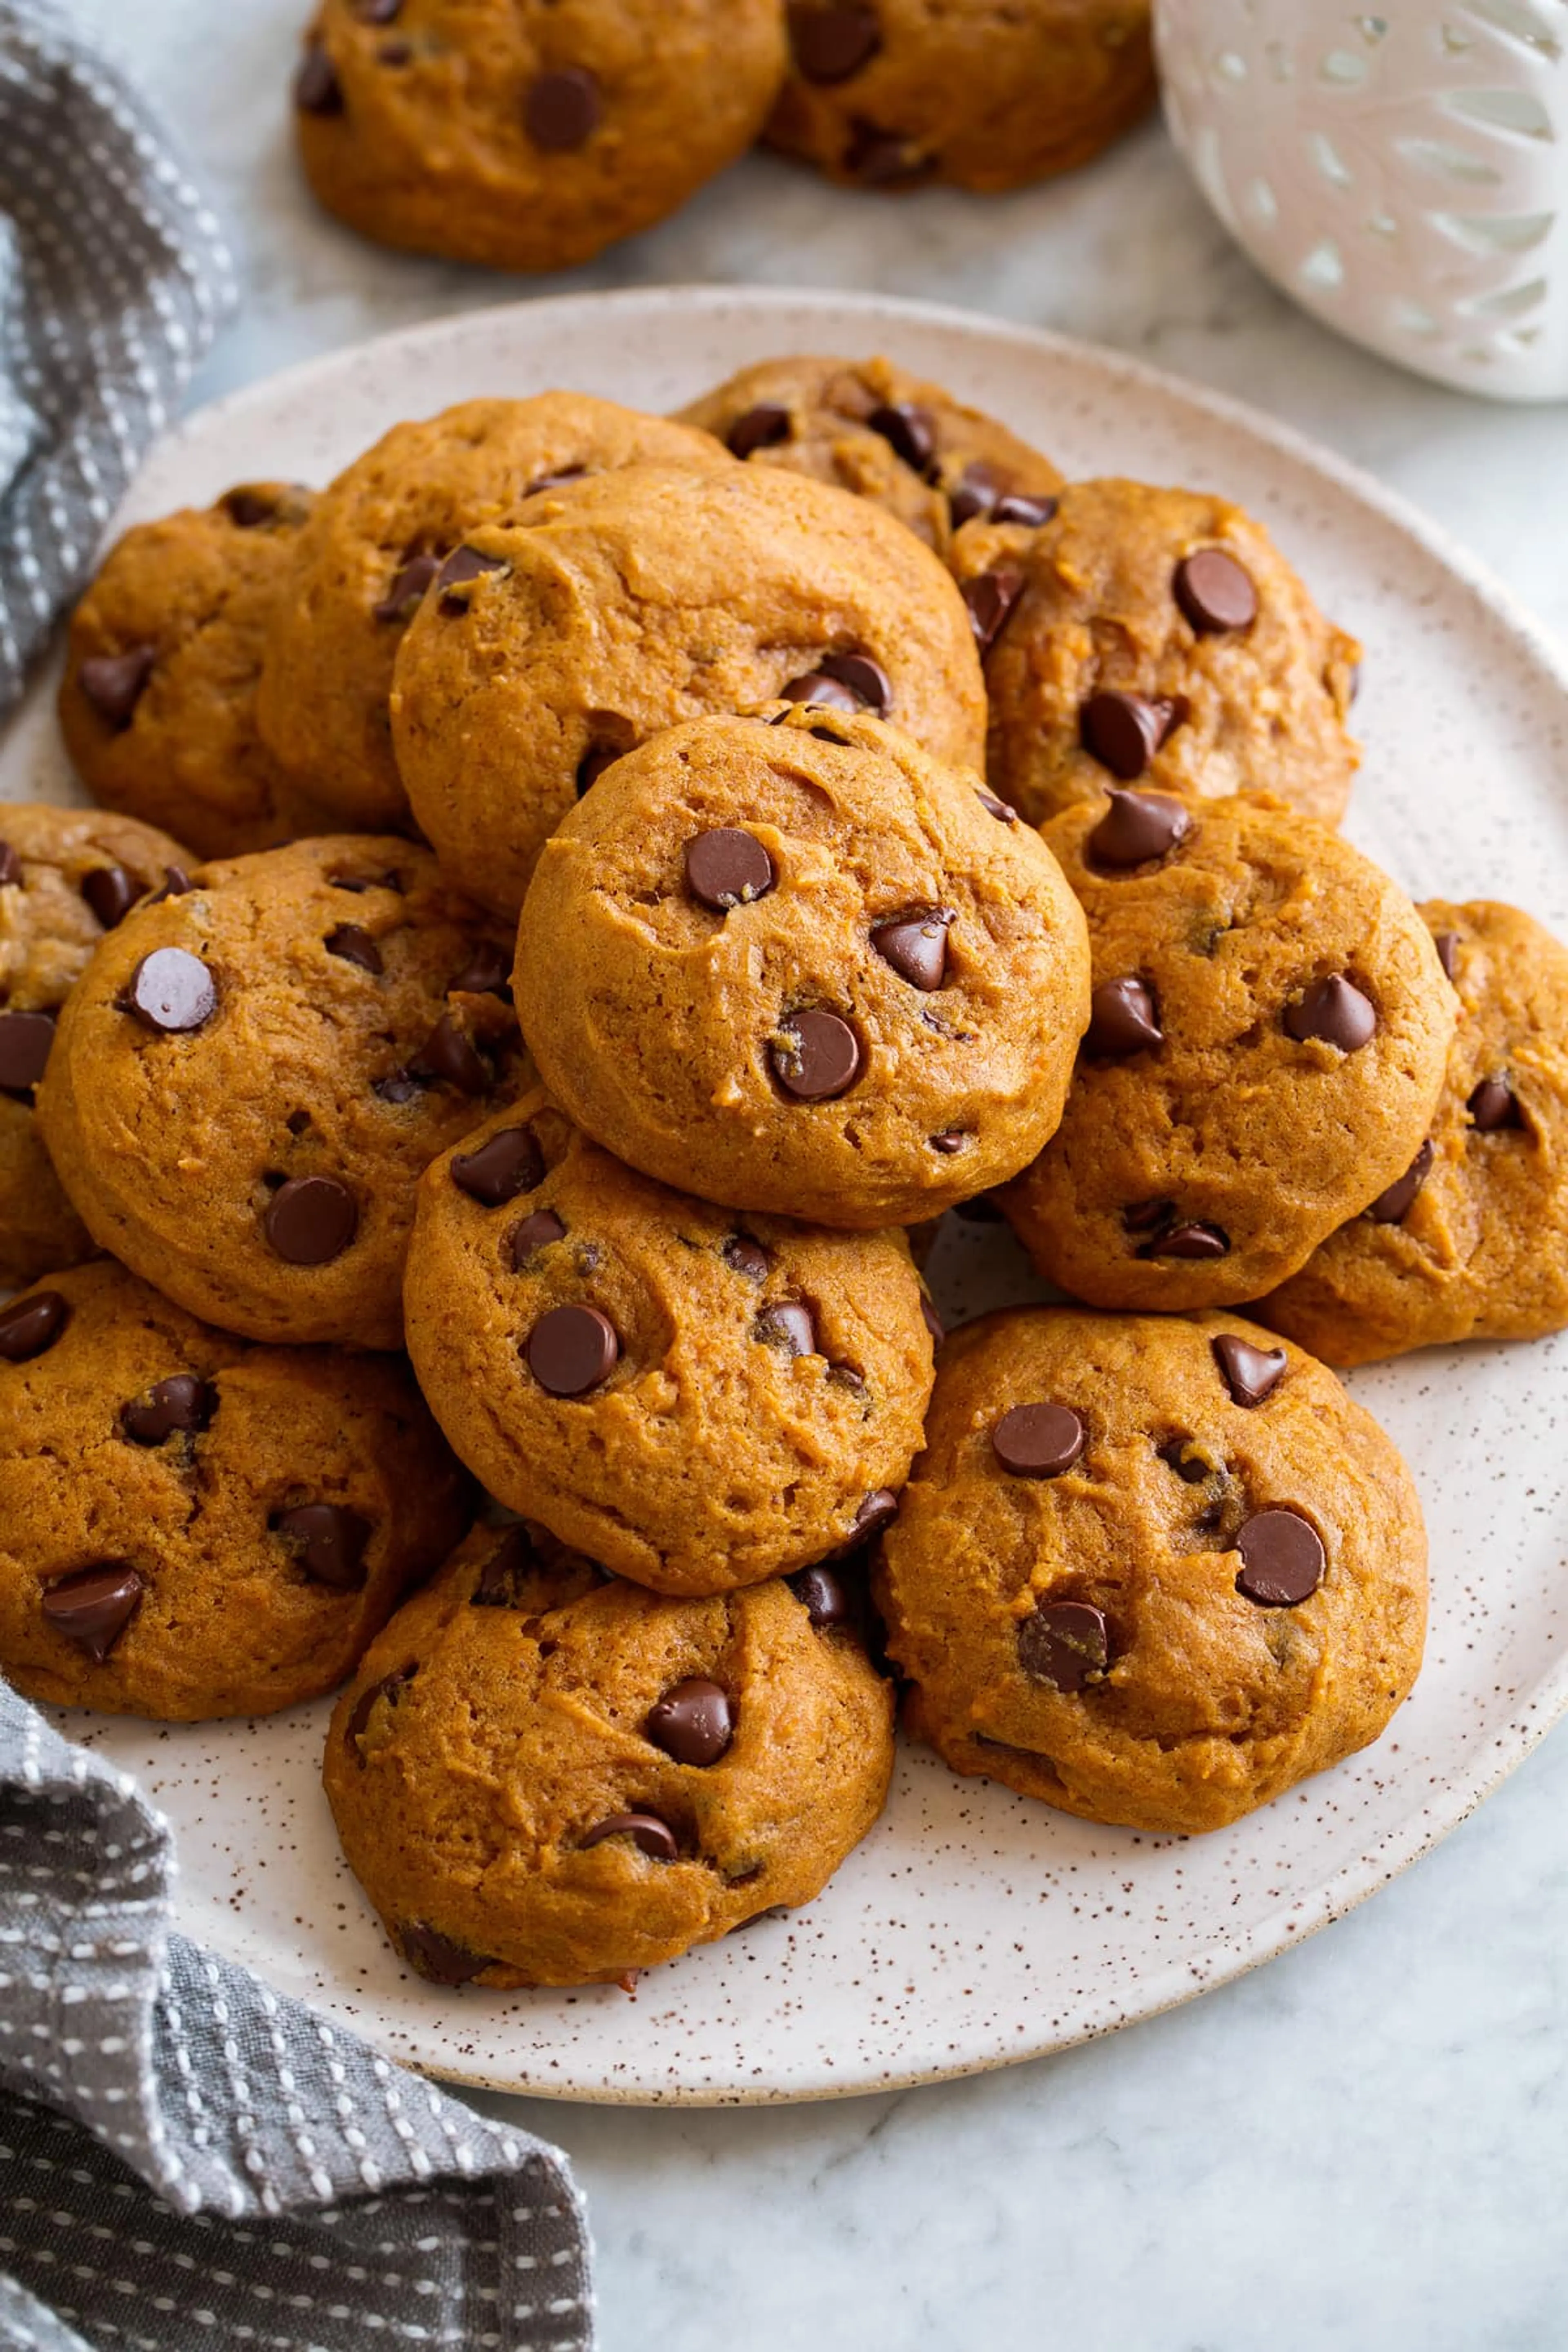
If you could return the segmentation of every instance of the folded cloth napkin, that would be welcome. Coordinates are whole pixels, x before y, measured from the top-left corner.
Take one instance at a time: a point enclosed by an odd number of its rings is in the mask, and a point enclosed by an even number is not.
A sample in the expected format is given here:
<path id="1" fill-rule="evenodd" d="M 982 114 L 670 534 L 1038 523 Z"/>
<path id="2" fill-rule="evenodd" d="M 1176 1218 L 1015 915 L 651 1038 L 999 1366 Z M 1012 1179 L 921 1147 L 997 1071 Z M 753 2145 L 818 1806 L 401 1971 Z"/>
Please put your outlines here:
<path id="1" fill-rule="evenodd" d="M 174 1862 L 168 1825 L 107 1760 L 62 1739 L 38 1713 L 0 1683 L 0 2345 L 9 2352 L 187 2352 L 202 2343 L 270 2352 L 391 2352 L 401 2347 L 500 2347 L 501 2352 L 591 2352 L 594 2336 L 586 2222 L 564 2158 L 531 2136 L 493 2123 L 169 1928 Z"/>
<path id="2" fill-rule="evenodd" d="M 50 0 L 0 0 L 0 716 L 19 698 L 29 664 L 90 570 L 97 544 L 147 446 L 167 423 L 236 294 L 222 230 L 144 102 Z"/>

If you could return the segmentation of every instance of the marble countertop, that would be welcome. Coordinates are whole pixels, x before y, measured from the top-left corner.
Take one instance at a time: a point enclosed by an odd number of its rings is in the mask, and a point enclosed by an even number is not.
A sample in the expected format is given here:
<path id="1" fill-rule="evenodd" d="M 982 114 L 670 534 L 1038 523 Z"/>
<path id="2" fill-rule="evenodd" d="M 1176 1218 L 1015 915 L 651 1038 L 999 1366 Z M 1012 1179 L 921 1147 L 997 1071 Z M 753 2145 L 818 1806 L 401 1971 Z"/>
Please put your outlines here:
<path id="1" fill-rule="evenodd" d="M 1563 2342 L 1562 2196 L 1568 2171 L 1568 1734 L 1560 1733 L 1448 1843 L 1347 1921 L 1229 1989 L 1116 2038 L 1045 2063 L 951 2085 L 796 2110 L 665 2114 L 492 2100 L 567 2147 L 589 2198 L 597 2241 L 604 2352 L 1559 2352 Z M 769 159 L 752 159 L 658 231 L 539 290 L 684 280 L 848 286 L 948 300 L 1110 343 L 1255 403 L 1359 461 L 1442 520 L 1553 627 L 1568 633 L 1568 408 L 1495 409 L 1423 385 L 1342 345 L 1289 308 L 1229 245 L 1152 125 L 1074 180 L 1005 200 L 851 198 Z M 283 94 L 304 0 L 70 0 L 77 16 L 111 37 L 182 133 L 236 230 L 246 310 L 203 373 L 196 399 L 408 320 L 535 291 L 532 286 L 373 250 L 316 215 L 292 168 Z"/>

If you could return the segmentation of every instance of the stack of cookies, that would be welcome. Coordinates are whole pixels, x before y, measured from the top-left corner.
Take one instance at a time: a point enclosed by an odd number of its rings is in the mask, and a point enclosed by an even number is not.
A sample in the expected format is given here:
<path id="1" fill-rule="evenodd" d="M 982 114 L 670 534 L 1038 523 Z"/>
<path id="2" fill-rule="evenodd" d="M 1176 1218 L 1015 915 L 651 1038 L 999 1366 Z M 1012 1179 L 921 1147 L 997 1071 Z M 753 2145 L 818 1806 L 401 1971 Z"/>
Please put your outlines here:
<path id="1" fill-rule="evenodd" d="M 434 1982 L 500 1987 L 617 1979 L 819 1890 L 879 1814 L 893 1769 L 895 1714 L 950 1764 L 1090 1820 L 1177 1834 L 1222 1826 L 1376 1738 L 1415 1681 L 1425 1635 L 1426 1554 L 1418 1497 L 1394 1447 L 1326 1368 L 1461 1338 L 1528 1338 L 1568 1324 L 1568 954 L 1524 915 L 1489 903 L 1418 908 L 1335 831 L 1357 763 L 1346 724 L 1358 656 L 1250 519 L 1215 496 L 1062 476 L 1005 427 L 885 362 L 799 359 L 756 367 L 668 420 L 576 394 L 472 402 L 389 434 L 321 492 L 256 483 L 121 540 L 72 622 L 60 716 L 96 812 L 8 808 L 0 868 L 0 1275 L 20 1293 L 0 1311 L 0 1665 L 32 1696 L 175 1721 L 264 1713 L 343 1688 L 326 1736 L 324 1782 L 347 1855 L 406 1965 Z M 936 1218 L 994 1202 L 1065 1304 L 990 1315 L 945 1338 L 920 1270 Z"/>

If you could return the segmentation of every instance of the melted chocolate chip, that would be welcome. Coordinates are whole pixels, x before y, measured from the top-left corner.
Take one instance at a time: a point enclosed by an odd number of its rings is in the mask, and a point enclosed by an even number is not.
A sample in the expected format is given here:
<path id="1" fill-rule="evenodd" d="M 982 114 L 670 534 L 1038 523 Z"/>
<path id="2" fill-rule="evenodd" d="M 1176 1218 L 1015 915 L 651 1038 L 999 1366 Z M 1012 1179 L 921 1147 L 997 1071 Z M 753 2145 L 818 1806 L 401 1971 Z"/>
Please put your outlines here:
<path id="1" fill-rule="evenodd" d="M 781 1349 L 790 1359 L 819 1352 L 814 1318 L 808 1307 L 799 1301 L 784 1301 L 763 1308 L 752 1326 L 754 1339 Z"/>
<path id="2" fill-rule="evenodd" d="M 374 976 L 382 975 L 384 968 L 380 950 L 372 936 L 361 927 L 354 925 L 339 925 L 325 938 L 324 946 L 330 955 L 350 962 Z"/>
<path id="3" fill-rule="evenodd" d="M 1152 992 L 1141 980 L 1131 976 L 1100 983 L 1092 993 L 1090 1024 L 1082 1049 L 1092 1057 L 1122 1058 L 1162 1044 L 1163 1037 Z"/>
<path id="4" fill-rule="evenodd" d="M 163 867 L 163 886 L 149 898 L 148 905 L 155 905 L 191 893 L 195 887 L 192 878 L 184 868 L 175 864 Z"/>
<path id="5" fill-rule="evenodd" d="M 397 1930 L 405 1958 L 421 1979 L 454 1989 L 470 1981 L 492 1963 L 488 1958 L 472 1952 L 423 1923 L 406 1923 Z"/>
<path id="6" fill-rule="evenodd" d="M 275 520 L 279 511 L 278 500 L 272 493 L 258 487 L 242 484 L 228 491 L 219 503 L 232 523 L 239 530 L 258 529 Z"/>
<path id="7" fill-rule="evenodd" d="M 796 1100 L 809 1102 L 834 1099 L 849 1091 L 862 1073 L 863 1056 L 858 1038 L 849 1024 L 835 1013 L 805 1010 L 788 1016 L 781 1024 L 781 1041 L 771 1047 L 770 1055 L 773 1074 L 783 1090 Z"/>
<path id="8" fill-rule="evenodd" d="M 132 1013 L 146 1027 L 157 1033 L 174 1034 L 192 1034 L 203 1027 L 217 1009 L 218 992 L 211 971 L 200 959 L 184 950 L 172 947 L 153 950 L 138 963 L 118 1002 L 120 1008 Z"/>
<path id="9" fill-rule="evenodd" d="M 684 846 L 684 870 L 688 888 L 699 902 L 716 911 L 726 912 L 740 905 L 749 904 L 768 895 L 775 886 L 775 870 L 766 847 L 751 833 L 740 828 L 716 827 L 691 836 Z"/>
<path id="10" fill-rule="evenodd" d="M 931 1149 L 944 1156 L 955 1156 L 963 1150 L 968 1139 L 967 1131 L 959 1129 L 949 1129 L 932 1136 L 929 1139 Z"/>
<path id="11" fill-rule="evenodd" d="M 287 1181 L 274 1195 L 266 1211 L 262 1223 L 268 1242 L 279 1258 L 295 1265 L 312 1266 L 330 1263 L 349 1247 L 356 1235 L 359 1219 L 357 1204 L 345 1184 L 331 1177 L 314 1176 Z"/>
<path id="12" fill-rule="evenodd" d="M 999 524 L 1013 524 L 1036 529 L 1043 528 L 1054 519 L 1058 509 L 1058 499 L 1048 494 L 1028 494 L 1014 491 L 1005 493 L 997 499 L 991 511 L 991 520 Z"/>
<path id="13" fill-rule="evenodd" d="M 832 709 L 857 716 L 863 708 L 860 698 L 847 687 L 819 669 L 784 685 L 779 689 L 780 698 L 816 709 Z"/>
<path id="14" fill-rule="evenodd" d="M 849 1622 L 852 1614 L 848 1593 L 840 1577 L 828 1566 L 817 1565 L 793 1574 L 785 1580 L 806 1610 L 813 1629 L 821 1630 Z"/>
<path id="15" fill-rule="evenodd" d="M 1255 1409 L 1272 1394 L 1286 1372 L 1288 1359 L 1284 1349 L 1262 1349 L 1233 1334 L 1220 1334 L 1212 1340 L 1212 1350 L 1220 1372 L 1234 1402 L 1246 1409 Z"/>
<path id="16" fill-rule="evenodd" d="M 793 0 L 788 12 L 789 35 L 795 65 L 804 80 L 824 88 L 847 81 L 882 48 L 882 33 L 875 8 L 866 5 L 812 5 L 812 0 Z"/>
<path id="17" fill-rule="evenodd" d="M 384 599 L 372 609 L 377 621 L 395 624 L 407 622 L 417 608 L 429 586 L 442 572 L 443 559 L 439 554 L 426 551 L 406 557 L 393 578 Z"/>
<path id="18" fill-rule="evenodd" d="M 1077 1462 L 1087 1444 L 1087 1433 L 1079 1413 L 1059 1404 L 1041 1402 L 1015 1406 L 1003 1413 L 992 1429 L 993 1449 L 1001 1466 L 1014 1475 L 1047 1478 L 1064 1473 Z"/>
<path id="19" fill-rule="evenodd" d="M 62 1334 L 69 1318 L 69 1306 L 64 1296 L 56 1290 L 46 1290 L 26 1295 L 0 1307 L 0 1360 L 15 1364 L 31 1360 L 49 1349 Z"/>
<path id="20" fill-rule="evenodd" d="M 45 1621 L 96 1664 L 103 1664 L 138 1609 L 145 1587 L 138 1570 L 125 1562 L 103 1562 L 88 1566 L 54 1580 L 43 1589 L 40 1606 Z"/>
<path id="21" fill-rule="evenodd" d="M 472 1152 L 457 1154 L 449 1164 L 453 1181 L 461 1190 L 487 1208 L 496 1208 L 533 1189 L 542 1181 L 544 1167 L 542 1154 L 532 1133 L 525 1127 L 500 1130 Z"/>
<path id="22" fill-rule="evenodd" d="M 889 189 L 913 187 L 928 177 L 934 167 L 932 158 L 922 151 L 916 142 L 897 131 L 887 131 L 864 118 L 855 117 L 851 121 L 850 135 L 843 152 L 843 166 L 865 186 Z"/>
<path id="23" fill-rule="evenodd" d="M 485 1561 L 470 1597 L 470 1605 L 492 1607 L 514 1605 L 520 1585 L 538 1564 L 537 1555 L 526 1528 L 519 1524 L 509 1528 L 495 1549 Z"/>
<path id="24" fill-rule="evenodd" d="M 818 673 L 847 688 L 858 703 L 879 716 L 886 716 L 893 702 L 893 688 L 885 669 L 868 656 L 851 652 L 826 654 L 818 664 Z"/>
<path id="25" fill-rule="evenodd" d="M 117 928 L 142 894 L 141 886 L 123 867 L 115 865 L 94 869 L 84 877 L 80 886 L 81 897 L 105 931 Z"/>
<path id="26" fill-rule="evenodd" d="M 1030 1678 L 1068 1694 L 1076 1694 L 1102 1678 L 1110 1663 L 1109 1630 L 1102 1612 L 1087 1603 L 1042 1600 L 1017 1628 L 1016 1643 L 1020 1664 Z"/>
<path id="27" fill-rule="evenodd" d="M 91 656 L 80 662 L 76 679 L 83 698 L 100 719 L 117 733 L 128 728 L 156 663 L 156 647 L 144 644 L 118 656 Z"/>
<path id="28" fill-rule="evenodd" d="M 1165 1256 L 1185 1261 L 1203 1261 L 1219 1258 L 1228 1254 L 1230 1247 L 1228 1236 L 1218 1227 L 1200 1221 L 1174 1224 L 1141 1248 L 1138 1255 L 1144 1258 Z"/>
<path id="29" fill-rule="evenodd" d="M 979 790 L 976 794 L 983 807 L 995 821 L 1010 825 L 1017 822 L 1017 812 L 1012 805 L 984 790 Z"/>
<path id="30" fill-rule="evenodd" d="M 1459 938 L 1456 932 L 1449 930 L 1435 935 L 1434 944 L 1444 972 L 1452 984 L 1457 979 Z"/>
<path id="31" fill-rule="evenodd" d="M 973 577 L 963 585 L 962 593 L 982 658 L 988 656 L 1023 593 L 1026 583 L 1024 572 L 1016 567 L 1004 565 Z"/>
<path id="32" fill-rule="evenodd" d="M 604 100 L 595 74 L 578 66 L 545 72 L 535 80 L 528 93 L 524 110 L 525 126 L 534 144 L 546 152 L 570 152 L 584 147 L 604 119 Z"/>
<path id="33" fill-rule="evenodd" d="M 358 1744 L 378 1703 L 384 1700 L 392 1703 L 417 1674 L 417 1665 L 411 1663 L 378 1681 L 363 1692 L 354 1705 L 345 1726 L 344 1738 L 363 1769 L 365 1760 Z"/>
<path id="34" fill-rule="evenodd" d="M 759 450 L 778 446 L 790 438 L 792 428 L 791 412 L 780 404 L 757 404 L 734 421 L 725 436 L 727 446 L 733 456 L 742 461 Z"/>
<path id="35" fill-rule="evenodd" d="M 770 1262 L 766 1251 L 749 1236 L 735 1234 L 727 1239 L 723 1244 L 721 1254 L 725 1262 L 732 1270 L 752 1281 L 761 1281 L 766 1278 Z"/>
<path id="36" fill-rule="evenodd" d="M 1244 1522 L 1235 1544 L 1244 1564 L 1236 1580 L 1237 1591 L 1258 1605 L 1275 1607 L 1296 1606 L 1310 1597 L 1320 1586 L 1327 1567 L 1324 1547 L 1315 1528 L 1297 1511 L 1287 1507 L 1266 1510 Z"/>
<path id="37" fill-rule="evenodd" d="M 1100 866 L 1113 870 L 1125 870 L 1168 856 L 1188 835 L 1193 819 L 1182 803 L 1166 794 L 1112 789 L 1108 811 L 1089 833 L 1085 845 L 1090 857 Z"/>
<path id="38" fill-rule="evenodd" d="M 858 1507 L 850 1530 L 851 1540 L 857 1543 L 868 1540 L 892 1523 L 899 1515 L 899 1497 L 890 1489 L 879 1488 L 868 1494 Z"/>
<path id="39" fill-rule="evenodd" d="M 532 1213 L 520 1222 L 510 1237 L 510 1250 L 513 1271 L 521 1271 L 541 1251 L 563 1238 L 566 1231 L 563 1221 L 552 1211 L 547 1209 Z"/>
<path id="40" fill-rule="evenodd" d="M 1186 557 L 1177 565 L 1173 583 L 1176 602 L 1192 628 L 1199 634 L 1226 633 L 1247 628 L 1258 616 L 1257 591 L 1249 575 L 1237 560 L 1220 549 L 1203 549 Z"/>
<path id="41" fill-rule="evenodd" d="M 436 576 L 436 583 L 442 591 L 440 610 L 450 615 L 459 615 L 468 611 L 469 598 L 456 592 L 491 573 L 506 573 L 510 568 L 504 558 L 486 553 L 470 546 L 461 545 L 445 560 Z"/>
<path id="42" fill-rule="evenodd" d="M 688 1677 L 670 1687 L 650 1711 L 643 1727 L 647 1739 L 679 1764 L 704 1769 L 719 1761 L 731 1746 L 734 1735 L 735 1709 L 729 1694 L 717 1683 L 700 1677 Z"/>
<path id="43" fill-rule="evenodd" d="M 592 746 L 584 753 L 576 771 L 574 786 L 576 798 L 582 799 L 604 773 L 624 755 L 622 750 L 602 746 Z"/>
<path id="44" fill-rule="evenodd" d="M 55 1016 L 46 1012 L 0 1012 L 0 1092 L 20 1096 L 28 1096 L 44 1076 L 55 1035 Z"/>
<path id="45" fill-rule="evenodd" d="M 471 1041 L 449 1014 L 443 1014 L 408 1064 L 409 1074 L 432 1083 L 451 1085 L 468 1097 L 481 1097 L 490 1086 L 490 1072 Z"/>
<path id="46" fill-rule="evenodd" d="M 1427 1180 L 1434 1163 L 1435 1153 L 1432 1141 L 1428 1139 L 1422 1145 L 1410 1169 L 1373 1202 L 1364 1213 L 1373 1223 L 1386 1224 L 1399 1223 L 1403 1221 Z"/>
<path id="47" fill-rule="evenodd" d="M 1105 689 L 1083 703 L 1079 717 L 1080 740 L 1088 752 L 1121 780 L 1131 783 L 1144 773 L 1169 732 L 1175 716 L 1175 704 L 1166 699 L 1153 700 L 1131 692 Z"/>
<path id="48" fill-rule="evenodd" d="M 337 1591 L 362 1590 L 367 1577 L 363 1556 L 373 1531 L 368 1522 L 346 1506 L 319 1503 L 300 1506 L 273 1516 L 269 1522 L 271 1530 L 283 1538 L 310 1580 Z"/>
<path id="49" fill-rule="evenodd" d="M 481 942 L 468 963 L 448 984 L 448 993 L 491 994 L 510 1001 L 510 956 L 500 944 Z"/>
<path id="50" fill-rule="evenodd" d="M 524 1346 L 525 1360 L 539 1384 L 553 1396 L 574 1397 L 585 1394 L 607 1380 L 618 1360 L 621 1344 L 612 1323 L 599 1309 L 581 1305 L 569 1305 L 549 1309 L 531 1328 Z"/>
<path id="51" fill-rule="evenodd" d="M 929 909 L 877 926 L 870 933 L 871 944 L 880 957 L 909 984 L 927 993 L 941 989 L 945 974 L 948 925 L 954 919 L 944 909 Z"/>
<path id="52" fill-rule="evenodd" d="M 671 1828 L 655 1814 L 640 1811 L 614 1814 L 592 1828 L 580 1841 L 584 1851 L 613 1837 L 627 1834 L 644 1855 L 661 1862 L 673 1862 L 679 1856 L 679 1843 Z"/>
<path id="53" fill-rule="evenodd" d="M 1475 1129 L 1484 1134 L 1522 1127 L 1523 1119 L 1516 1096 L 1507 1080 L 1500 1076 L 1489 1076 L 1478 1085 L 1468 1098 L 1468 1108 Z"/>
<path id="54" fill-rule="evenodd" d="M 147 1447 L 161 1444 L 171 1435 L 198 1433 L 209 1427 L 216 1404 L 216 1392 L 206 1381 L 192 1373 L 173 1374 L 154 1384 L 144 1394 L 121 1406 L 120 1425 L 127 1439 Z"/>
<path id="55" fill-rule="evenodd" d="M 313 39 L 307 44 L 294 77 L 293 100 L 299 111 L 321 117 L 331 117 L 343 113 L 345 97 L 334 63 L 322 42 Z"/>
<path id="56" fill-rule="evenodd" d="M 1315 1040 L 1331 1045 L 1349 1055 L 1363 1048 L 1376 1033 L 1378 1024 L 1375 1009 L 1364 993 L 1341 974 L 1318 982 L 1307 989 L 1299 1002 L 1287 1007 L 1282 1019 L 1287 1034 L 1299 1042 Z"/>
<path id="57" fill-rule="evenodd" d="M 903 463 L 923 476 L 929 472 L 936 452 L 935 425 L 929 413 L 915 404 L 901 402 L 879 405 L 866 418 L 868 427 L 888 442 Z"/>

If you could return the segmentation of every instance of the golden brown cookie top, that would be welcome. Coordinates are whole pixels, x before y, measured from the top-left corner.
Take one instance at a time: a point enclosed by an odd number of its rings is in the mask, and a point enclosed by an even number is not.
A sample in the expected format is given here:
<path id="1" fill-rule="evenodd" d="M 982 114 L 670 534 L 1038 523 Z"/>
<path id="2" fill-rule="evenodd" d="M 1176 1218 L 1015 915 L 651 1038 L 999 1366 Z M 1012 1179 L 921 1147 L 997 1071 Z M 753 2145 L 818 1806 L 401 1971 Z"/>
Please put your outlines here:
<path id="1" fill-rule="evenodd" d="M 931 1339 L 921 1286 L 900 1233 L 850 1234 L 711 1206 L 639 1175 L 597 1149 L 542 1090 L 499 1112 L 426 1172 L 405 1287 L 410 1349 L 431 1403 L 457 1451 L 491 1493 L 616 1571 L 667 1593 L 711 1593 L 799 1569 L 866 1537 L 890 1514 L 917 1449 L 931 1378 Z"/>
<path id="2" fill-rule="evenodd" d="M 1055 516 L 1038 530 L 984 520 L 966 527 L 952 553 L 984 647 L 991 712 L 988 759 L 992 785 L 1036 823 L 1119 782 L 1218 797 L 1261 789 L 1331 824 L 1342 814 L 1359 754 L 1345 729 L 1360 647 L 1323 618 L 1262 527 L 1229 501 L 1204 493 L 1108 479 L 1074 484 L 1061 493 Z"/>
<path id="3" fill-rule="evenodd" d="M 1086 912 L 1093 960 L 1093 1013 L 1060 1128 L 1036 1163 L 1005 1194 L 1003 1204 L 1043 1272 L 1074 1296 L 1102 1307 L 1184 1308 L 1256 1299 L 1300 1265 L 1321 1240 L 1403 1174 L 1421 1144 L 1438 1095 L 1458 1007 L 1425 925 L 1394 882 L 1327 828 L 1259 796 L 1195 803 L 1146 791 L 1120 790 L 1096 805 L 1068 810 L 1044 830 Z"/>
<path id="4" fill-rule="evenodd" d="M 1393 1444 L 1321 1364 L 1231 1315 L 1158 1318 L 1035 1308 L 989 1316 L 957 1331 L 945 1346 L 922 1457 L 883 1545 L 879 1583 L 892 1658 L 917 1685 L 914 1722 L 954 1763 L 1089 1817 L 1179 1833 L 1220 1826 L 1373 1738 L 1415 1676 L 1425 1634 L 1426 1543 L 1414 1482 Z"/>
<path id="5" fill-rule="evenodd" d="M 1047 513 L 1063 478 L 1055 465 L 998 422 L 879 356 L 860 362 L 801 355 L 760 362 L 744 369 L 681 412 L 683 421 L 710 432 L 744 461 L 800 472 L 866 497 L 896 515 L 938 552 L 945 552 L 954 528 L 981 515 L 1038 522 Z"/>
<path id="6" fill-rule="evenodd" d="M 195 870 L 184 890 L 137 908 L 105 943 L 64 1014 L 39 1110 L 56 1167 L 95 1238 L 207 1319 L 258 1338 L 391 1347 L 401 1343 L 400 1282 L 418 1173 L 521 1082 L 524 1067 L 505 990 L 502 939 L 440 876 L 431 854 L 397 838 L 329 836 Z"/>
<path id="7" fill-rule="evenodd" d="M 458 1473 L 404 1365 L 374 1357 L 252 1347 L 199 1322 L 110 1260 L 62 1273 L 0 1309 L 0 1664 L 21 1690 L 49 1702 L 174 1720 L 267 1712 L 328 1690 L 350 1670 L 407 1584 L 448 1549 L 462 1524 Z"/>
<path id="8" fill-rule="evenodd" d="M 630 1163 L 710 1199 L 860 1228 L 927 1218 L 1016 1171 L 1053 1130 L 1086 1013 L 1084 934 L 1078 905 L 1039 838 L 1000 809 L 973 774 L 945 767 L 877 719 L 796 707 L 757 719 L 713 719 L 668 731 L 610 769 L 544 849 L 521 925 L 516 978 L 520 1017 L 542 1074 L 577 1122 Z"/>
<path id="9" fill-rule="evenodd" d="M 1528 915 L 1499 902 L 1431 902 L 1420 908 L 1459 998 L 1460 1013 L 1441 1099 L 1414 1163 L 1367 1211 L 1327 1239 L 1295 1276 L 1263 1303 L 1263 1318 L 1335 1363 L 1354 1364 L 1422 1347 L 1466 1339 L 1538 1337 L 1568 1325 L 1568 950 Z"/>

